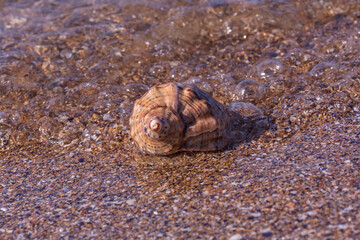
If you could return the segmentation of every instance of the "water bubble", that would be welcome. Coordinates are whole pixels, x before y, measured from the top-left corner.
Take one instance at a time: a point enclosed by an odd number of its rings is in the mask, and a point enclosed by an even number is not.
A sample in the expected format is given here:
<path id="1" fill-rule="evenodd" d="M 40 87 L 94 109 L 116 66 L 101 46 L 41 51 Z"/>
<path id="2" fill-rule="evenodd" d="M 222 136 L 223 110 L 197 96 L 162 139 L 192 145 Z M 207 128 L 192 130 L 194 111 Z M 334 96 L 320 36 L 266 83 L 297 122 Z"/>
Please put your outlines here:
<path id="1" fill-rule="evenodd" d="M 257 65 L 256 68 L 258 75 L 262 78 L 266 78 L 273 77 L 284 71 L 284 68 L 283 63 L 277 60 L 265 60 Z"/>
<path id="2" fill-rule="evenodd" d="M 124 85 L 122 88 L 122 93 L 126 96 L 130 98 L 140 97 L 142 95 L 147 91 L 149 90 L 149 87 L 147 85 L 140 83 L 131 83 Z"/>
<path id="3" fill-rule="evenodd" d="M 169 78 L 180 81 L 184 79 L 187 79 L 191 73 L 190 69 L 186 66 L 184 65 L 180 65 L 175 67 L 170 71 L 169 76 Z"/>
<path id="4" fill-rule="evenodd" d="M 18 126 L 21 122 L 21 115 L 16 111 L 0 111 L 0 124 L 5 125 L 9 127 L 14 128 Z"/>
<path id="5" fill-rule="evenodd" d="M 154 46 L 153 55 L 158 58 L 163 58 L 165 59 L 173 57 L 172 48 L 170 44 L 160 43 L 162 44 L 157 44 Z"/>
<path id="6" fill-rule="evenodd" d="M 119 87 L 115 86 L 111 86 L 111 89 L 106 89 L 100 92 L 99 91 L 98 98 L 99 99 L 106 99 L 110 100 L 111 99 L 115 99 L 119 97 L 118 91 L 122 91 L 121 90 Z"/>
<path id="7" fill-rule="evenodd" d="M 215 83 L 220 86 L 222 85 L 225 86 L 229 86 L 234 84 L 235 82 L 234 78 L 228 73 L 219 73 L 219 74 L 209 77 L 209 79 Z"/>
<path id="8" fill-rule="evenodd" d="M 156 77 L 165 76 L 166 76 L 169 70 L 170 66 L 168 62 L 158 62 L 154 64 L 149 68 L 149 74 Z"/>
<path id="9" fill-rule="evenodd" d="M 65 96 L 64 100 L 66 105 L 74 107 L 74 108 L 85 107 L 89 106 L 96 98 L 96 94 L 98 90 L 98 85 L 93 83 L 87 82 L 88 83 L 83 83 L 79 85 L 68 90 Z"/>
<path id="10" fill-rule="evenodd" d="M 337 66 L 335 63 L 331 62 L 323 62 L 321 63 L 316 65 L 311 69 L 310 74 L 312 76 L 318 78 L 328 78 L 332 76 L 337 70 Z"/>
<path id="11" fill-rule="evenodd" d="M 101 99 L 103 100 L 100 100 L 94 104 L 93 108 L 94 112 L 98 113 L 99 114 L 103 114 L 109 111 L 112 107 L 112 102 L 106 99 Z"/>
<path id="12" fill-rule="evenodd" d="M 117 109 L 116 109 L 114 113 L 115 114 L 116 114 L 119 123 L 123 128 L 123 130 L 129 130 L 129 120 L 132 110 L 133 109 L 125 107 L 121 107 Z"/>
<path id="13" fill-rule="evenodd" d="M 30 122 L 19 126 L 19 131 L 17 131 L 17 134 L 21 134 L 20 135 L 16 137 L 21 139 L 20 140 L 21 144 L 24 144 L 28 142 L 38 142 L 40 141 L 40 137 L 39 126 L 37 123 L 38 122 Z"/>
<path id="14" fill-rule="evenodd" d="M 131 101 L 128 99 L 124 99 L 119 105 L 119 107 L 124 108 L 128 108 L 132 109 L 133 107 L 133 101 Z"/>
<path id="15" fill-rule="evenodd" d="M 83 94 L 89 95 L 97 93 L 97 92 L 99 88 L 98 84 L 91 82 L 85 82 L 83 83 L 82 83 L 72 89 L 73 92 L 80 91 L 82 95 Z"/>
<path id="16" fill-rule="evenodd" d="M 207 81 L 200 77 L 196 76 L 197 77 L 191 77 L 183 83 L 188 84 L 194 86 L 200 89 L 210 93 L 213 90 L 212 87 Z"/>
<path id="17" fill-rule="evenodd" d="M 330 86 L 333 92 L 334 91 L 343 91 L 347 92 L 352 95 L 353 98 L 359 97 L 360 89 L 360 81 L 356 74 L 352 72 L 348 72 L 350 73 L 345 73 L 340 79 L 342 80 L 337 81 Z"/>
<path id="18" fill-rule="evenodd" d="M 311 54 L 304 51 L 303 49 L 299 48 L 293 48 L 284 58 L 284 60 L 288 62 L 288 63 L 292 65 L 299 66 L 303 64 L 305 64 L 311 61 L 315 61 L 315 56 L 311 55 Z"/>
<path id="19" fill-rule="evenodd" d="M 215 86 L 216 93 L 218 93 L 226 96 L 231 94 L 233 86 L 235 83 L 235 81 L 231 74 L 227 73 L 221 73 L 216 75 L 215 75 L 208 78 L 208 81 L 214 86 Z"/>
<path id="20" fill-rule="evenodd" d="M 264 86 L 256 81 L 251 79 L 241 81 L 238 85 L 237 84 L 233 92 L 233 100 L 247 101 L 251 101 L 258 100 L 263 98 L 265 94 L 265 90 Z"/>
<path id="21" fill-rule="evenodd" d="M 55 139 L 58 137 L 60 124 L 56 119 L 52 119 L 47 117 L 42 117 L 38 122 L 37 120 L 38 127 L 39 125 L 38 129 L 40 133 L 40 137 L 43 139 Z"/>
<path id="22" fill-rule="evenodd" d="M 235 112 L 239 114 L 244 117 L 252 117 L 261 116 L 263 115 L 263 111 L 251 103 L 250 103 L 235 101 L 236 102 L 231 102 L 228 106 L 230 110 Z"/>
<path id="23" fill-rule="evenodd" d="M 277 78 L 273 78 L 269 79 L 269 81 L 266 85 L 269 90 L 273 93 L 276 94 L 283 93 L 285 91 L 286 87 L 286 81 L 283 77 L 279 77 Z"/>

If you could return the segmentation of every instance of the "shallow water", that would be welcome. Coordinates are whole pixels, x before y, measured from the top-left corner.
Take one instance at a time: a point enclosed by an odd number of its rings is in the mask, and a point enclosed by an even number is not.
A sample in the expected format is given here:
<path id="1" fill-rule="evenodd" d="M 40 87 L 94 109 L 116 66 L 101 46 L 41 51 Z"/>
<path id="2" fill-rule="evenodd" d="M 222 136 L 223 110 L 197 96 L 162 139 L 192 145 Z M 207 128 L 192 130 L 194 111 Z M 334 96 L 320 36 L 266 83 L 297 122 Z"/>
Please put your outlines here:
<path id="1" fill-rule="evenodd" d="M 134 100 L 153 85 L 169 82 L 187 82 L 212 93 L 215 98 L 224 103 L 235 101 L 250 102 L 275 119 L 276 129 L 271 134 L 281 138 L 295 133 L 308 121 L 317 121 L 319 117 L 332 118 L 353 114 L 359 111 L 359 37 L 358 6 L 355 1 L 326 1 L 257 1 L 132 1 L 98 1 L 24 1 L 20 2 L 4 1 L 1 4 L 0 31 L 1 135 L 1 149 L 5 150 L 35 142 L 57 144 L 61 146 L 78 145 L 89 147 L 95 146 L 101 149 L 110 142 L 116 145 L 121 137 L 121 132 L 128 134 L 127 120 Z M 108 136 L 106 132 L 115 130 L 117 134 Z"/>
<path id="2" fill-rule="evenodd" d="M 287 141 L 293 141 L 299 135 L 306 135 L 308 126 L 325 126 L 330 122 L 343 121 L 354 122 L 360 111 L 360 5 L 358 0 L 274 1 L 259 0 L 251 1 L 158 0 L 154 1 L 107 0 L 57 1 L 10 1 L 2 0 L 0 4 L 0 149 L 4 158 L 16 152 L 31 156 L 31 148 L 71 158 L 73 153 L 88 152 L 110 154 L 117 152 L 127 161 L 134 162 L 137 169 L 142 169 L 137 177 L 145 186 L 147 178 L 157 178 L 153 185 L 157 186 L 165 181 L 161 176 L 167 171 L 179 176 L 188 169 L 188 159 L 193 155 L 177 155 L 171 160 L 180 162 L 176 171 L 167 158 L 158 158 L 159 163 L 150 163 L 135 151 L 129 135 L 128 121 L 134 101 L 154 85 L 170 82 L 178 82 L 192 84 L 212 94 L 214 98 L 245 116 L 265 115 L 244 132 L 245 143 L 232 146 L 224 153 L 216 153 L 211 157 L 229 160 L 241 158 L 243 153 L 252 154 L 252 148 L 260 149 Z M 177 186 L 170 191 L 183 192 L 190 180 L 185 180 L 176 185 L 174 180 L 169 183 Z M 209 170 L 215 177 L 207 180 L 212 184 L 217 184 L 217 170 Z M 154 172 L 148 176 L 143 175 L 152 164 L 156 166 Z M 197 160 L 198 167 L 202 165 L 202 160 Z M 259 233 L 263 238 L 268 235 Z M 199 154 L 200 158 L 208 156 Z"/>

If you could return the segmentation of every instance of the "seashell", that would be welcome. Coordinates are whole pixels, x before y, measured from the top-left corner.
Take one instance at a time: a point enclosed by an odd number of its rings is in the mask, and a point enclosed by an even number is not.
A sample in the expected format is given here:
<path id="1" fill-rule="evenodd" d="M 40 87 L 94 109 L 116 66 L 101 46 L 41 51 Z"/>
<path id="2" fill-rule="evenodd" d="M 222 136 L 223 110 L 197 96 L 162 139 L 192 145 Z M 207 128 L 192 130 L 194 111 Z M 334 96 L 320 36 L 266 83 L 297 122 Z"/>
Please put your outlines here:
<path id="1" fill-rule="evenodd" d="M 130 125 L 131 135 L 137 146 L 140 150 L 146 153 L 158 155 L 169 155 L 179 151 L 216 151 L 225 148 L 230 142 L 231 131 L 229 126 L 231 121 L 230 115 L 226 107 L 212 98 L 209 94 L 193 86 L 176 83 L 171 83 L 153 87 L 146 92 L 140 99 L 136 100 L 129 121 Z"/>

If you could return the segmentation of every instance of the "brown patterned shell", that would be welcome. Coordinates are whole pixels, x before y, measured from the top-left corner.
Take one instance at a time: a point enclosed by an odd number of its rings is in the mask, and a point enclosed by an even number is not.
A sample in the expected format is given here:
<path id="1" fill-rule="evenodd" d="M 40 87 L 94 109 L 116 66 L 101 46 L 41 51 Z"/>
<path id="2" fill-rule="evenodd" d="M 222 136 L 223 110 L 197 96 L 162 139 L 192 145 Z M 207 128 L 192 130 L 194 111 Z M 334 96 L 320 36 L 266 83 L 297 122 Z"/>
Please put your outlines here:
<path id="1" fill-rule="evenodd" d="M 146 94 L 136 101 L 130 119 L 130 125 L 131 135 L 139 149 L 144 152 L 151 154 L 162 155 L 168 155 L 180 151 L 211 151 L 220 150 L 227 146 L 229 142 L 230 131 L 229 127 L 230 121 L 230 117 L 226 108 L 220 103 L 215 100 L 207 93 L 195 87 L 176 83 L 171 83 L 158 86 L 152 87 Z"/>

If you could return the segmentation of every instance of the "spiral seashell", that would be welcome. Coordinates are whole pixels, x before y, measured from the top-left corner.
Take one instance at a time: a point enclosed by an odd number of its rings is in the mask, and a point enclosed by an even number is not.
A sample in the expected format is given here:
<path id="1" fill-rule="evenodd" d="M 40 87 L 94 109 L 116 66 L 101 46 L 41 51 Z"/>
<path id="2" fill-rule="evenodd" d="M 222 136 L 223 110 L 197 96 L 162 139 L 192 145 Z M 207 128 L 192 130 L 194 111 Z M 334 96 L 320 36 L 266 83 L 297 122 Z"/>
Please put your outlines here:
<path id="1" fill-rule="evenodd" d="M 228 111 L 223 105 L 215 100 L 207 93 L 193 86 L 176 83 L 171 83 L 153 87 L 140 98 L 136 100 L 134 106 L 130 119 L 130 125 L 131 135 L 137 146 L 140 150 L 146 153 L 160 155 L 168 155 L 180 151 L 212 151 L 221 150 L 229 144 L 230 128 L 229 129 L 230 117 Z"/>

